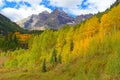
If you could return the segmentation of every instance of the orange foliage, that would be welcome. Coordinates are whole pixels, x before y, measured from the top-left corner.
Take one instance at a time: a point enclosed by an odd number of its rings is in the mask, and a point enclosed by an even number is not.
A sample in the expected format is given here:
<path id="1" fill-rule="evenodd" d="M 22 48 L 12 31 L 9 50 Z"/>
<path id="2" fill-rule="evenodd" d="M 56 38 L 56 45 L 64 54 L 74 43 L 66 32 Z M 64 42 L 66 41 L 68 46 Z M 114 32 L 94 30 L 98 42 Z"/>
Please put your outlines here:
<path id="1" fill-rule="evenodd" d="M 13 34 L 15 34 L 20 42 L 24 42 L 28 41 L 28 39 L 32 36 L 29 34 L 21 34 L 20 32 L 16 32 Z"/>

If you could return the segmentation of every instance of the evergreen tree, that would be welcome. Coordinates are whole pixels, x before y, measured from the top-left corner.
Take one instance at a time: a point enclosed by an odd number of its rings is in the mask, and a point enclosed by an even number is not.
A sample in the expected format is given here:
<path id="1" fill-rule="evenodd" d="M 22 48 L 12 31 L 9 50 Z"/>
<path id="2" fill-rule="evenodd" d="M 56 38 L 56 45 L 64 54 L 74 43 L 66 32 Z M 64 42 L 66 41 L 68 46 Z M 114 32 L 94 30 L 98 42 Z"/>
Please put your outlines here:
<path id="1" fill-rule="evenodd" d="M 73 51 L 74 46 L 73 41 L 70 41 L 70 51 Z"/>
<path id="2" fill-rule="evenodd" d="M 16 35 L 14 35 L 13 40 L 16 44 L 17 46 L 18 42 Z"/>
<path id="3" fill-rule="evenodd" d="M 46 68 L 46 59 L 44 59 L 42 65 L 42 72 L 46 72 L 47 71 Z"/>
<path id="4" fill-rule="evenodd" d="M 60 53 L 58 56 L 58 63 L 60 63 L 61 65 L 62 61 L 62 57 Z"/>
<path id="5" fill-rule="evenodd" d="M 57 56 L 55 48 L 54 48 L 52 52 L 50 63 L 53 64 L 57 63 Z"/>

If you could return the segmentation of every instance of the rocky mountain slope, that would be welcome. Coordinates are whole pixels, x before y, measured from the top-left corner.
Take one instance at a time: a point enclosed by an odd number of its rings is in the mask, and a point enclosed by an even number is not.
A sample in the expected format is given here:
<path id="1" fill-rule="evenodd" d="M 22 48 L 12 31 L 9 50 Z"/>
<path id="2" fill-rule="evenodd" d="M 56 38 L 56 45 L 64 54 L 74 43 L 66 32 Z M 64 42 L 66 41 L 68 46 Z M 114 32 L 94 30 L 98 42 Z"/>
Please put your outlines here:
<path id="1" fill-rule="evenodd" d="M 93 16 L 93 14 L 87 14 L 85 15 L 81 15 L 76 17 L 75 22 L 77 24 L 78 24 L 87 19 Z"/>
<path id="2" fill-rule="evenodd" d="M 71 24 L 69 25 L 73 24 L 77 24 L 88 18 L 89 18 L 94 15 L 90 14 L 77 16 L 78 17 L 74 18 L 70 16 L 66 13 L 63 11 L 59 9 L 55 9 L 54 11 L 50 13 L 46 11 L 43 12 L 37 15 L 34 15 L 30 16 L 27 18 L 17 22 L 17 24 L 24 28 L 28 30 L 43 30 L 47 28 L 48 29 L 58 29 L 62 27 L 62 26 L 66 24 Z"/>

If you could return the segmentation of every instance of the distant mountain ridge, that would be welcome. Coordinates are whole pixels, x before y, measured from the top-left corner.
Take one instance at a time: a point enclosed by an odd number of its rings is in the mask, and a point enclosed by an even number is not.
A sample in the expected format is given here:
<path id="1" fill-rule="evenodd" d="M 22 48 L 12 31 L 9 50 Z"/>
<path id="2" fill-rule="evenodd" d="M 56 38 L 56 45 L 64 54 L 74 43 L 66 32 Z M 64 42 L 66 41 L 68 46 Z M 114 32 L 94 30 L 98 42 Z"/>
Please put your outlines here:
<path id="1" fill-rule="evenodd" d="M 66 24 L 71 24 L 69 25 L 74 24 L 78 24 L 84 20 L 85 20 L 93 16 L 93 14 L 82 15 L 78 16 L 75 18 L 74 18 L 70 16 L 62 10 L 58 9 L 55 9 L 54 11 L 50 13 L 46 11 L 44 11 L 41 13 L 37 15 L 32 15 L 27 18 L 17 22 L 17 24 L 24 28 L 24 29 L 31 30 L 45 30 L 46 28 L 49 29 L 58 29 L 62 27 L 62 26 Z"/>
<path id="2" fill-rule="evenodd" d="M 78 24 L 87 19 L 93 16 L 93 14 L 87 14 L 85 15 L 81 15 L 76 17 L 75 22 L 77 24 Z"/>

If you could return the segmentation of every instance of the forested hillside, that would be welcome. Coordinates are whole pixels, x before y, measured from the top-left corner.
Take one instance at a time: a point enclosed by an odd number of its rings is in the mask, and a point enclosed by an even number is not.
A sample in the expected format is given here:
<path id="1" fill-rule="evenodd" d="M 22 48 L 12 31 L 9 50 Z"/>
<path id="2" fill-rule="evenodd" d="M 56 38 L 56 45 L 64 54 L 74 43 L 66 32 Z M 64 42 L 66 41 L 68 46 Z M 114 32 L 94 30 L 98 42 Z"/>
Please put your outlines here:
<path id="1" fill-rule="evenodd" d="M 9 19 L 1 14 L 0 15 L 0 34 L 3 33 L 3 34 L 7 34 L 9 32 L 16 32 L 14 31 L 24 32 L 24 30 L 17 25 L 17 24 L 13 22 Z"/>
<path id="2" fill-rule="evenodd" d="M 25 30 L 19 27 L 16 23 L 11 21 L 11 20 L 4 16 L 5 15 L 0 14 L 0 52 L 5 51 L 14 50 L 18 48 L 19 46 L 20 48 L 21 43 L 20 45 L 20 41 L 18 41 L 18 37 L 13 33 L 19 32 L 20 33 L 25 33 Z"/>
<path id="3" fill-rule="evenodd" d="M 116 6 L 115 6 L 101 16 L 101 18 L 97 15 L 85 21 L 81 24 L 80 25 L 72 26 L 65 25 L 64 27 L 57 31 L 49 30 L 45 30 L 42 34 L 32 37 L 29 41 L 29 49 L 25 50 L 21 49 L 22 50 L 17 50 L 13 52 L 1 53 L 2 58 L 3 57 L 7 57 L 7 60 L 2 64 L 0 64 L 1 68 L 0 71 L 0 75 L 1 79 L 10 80 L 15 79 L 15 80 L 19 79 L 24 80 L 120 80 L 120 28 L 120 4 Z"/>

